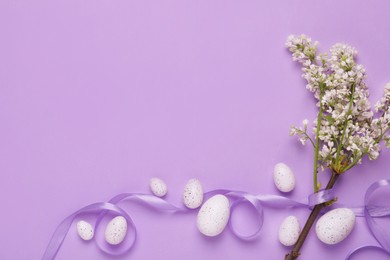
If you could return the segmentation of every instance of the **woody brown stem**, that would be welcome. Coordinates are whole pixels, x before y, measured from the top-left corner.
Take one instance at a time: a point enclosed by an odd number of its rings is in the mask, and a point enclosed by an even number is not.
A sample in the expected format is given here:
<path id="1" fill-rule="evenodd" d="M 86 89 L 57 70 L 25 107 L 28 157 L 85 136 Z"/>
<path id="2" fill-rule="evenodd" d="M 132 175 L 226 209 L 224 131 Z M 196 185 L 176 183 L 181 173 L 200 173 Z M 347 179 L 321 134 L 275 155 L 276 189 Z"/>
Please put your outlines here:
<path id="1" fill-rule="evenodd" d="M 305 225 L 300 235 L 291 252 L 287 254 L 286 253 L 285 260 L 293 260 L 297 259 L 300 254 L 300 250 L 303 245 L 308 234 L 311 228 L 318 216 L 321 210 L 327 206 L 327 203 L 323 203 L 317 205 L 313 208 L 311 213 L 307 220 Z M 332 175 L 325 189 L 327 190 L 333 188 L 334 185 L 340 174 L 336 173 L 337 172 L 332 171 Z"/>

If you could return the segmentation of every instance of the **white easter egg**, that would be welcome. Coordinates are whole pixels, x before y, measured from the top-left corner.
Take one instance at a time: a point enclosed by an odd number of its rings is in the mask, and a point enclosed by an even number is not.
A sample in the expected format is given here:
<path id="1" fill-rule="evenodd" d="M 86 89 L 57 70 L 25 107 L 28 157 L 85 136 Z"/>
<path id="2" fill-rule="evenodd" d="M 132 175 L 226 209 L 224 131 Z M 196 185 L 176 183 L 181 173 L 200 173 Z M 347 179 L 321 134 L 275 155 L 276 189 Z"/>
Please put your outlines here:
<path id="1" fill-rule="evenodd" d="M 107 224 L 105 231 L 105 238 L 106 242 L 112 245 L 116 245 L 121 243 L 124 239 L 127 233 L 127 223 L 126 219 L 122 216 L 118 216 L 114 218 Z"/>
<path id="2" fill-rule="evenodd" d="M 284 219 L 279 228 L 279 239 L 280 243 L 286 246 L 290 246 L 294 245 L 297 241 L 299 237 L 300 233 L 300 224 L 298 220 L 295 216 L 289 216 Z"/>
<path id="3" fill-rule="evenodd" d="M 149 183 L 150 187 L 151 190 L 153 194 L 159 197 L 162 197 L 166 195 L 168 190 L 167 187 L 167 186 L 164 181 L 158 178 L 151 178 Z"/>
<path id="4" fill-rule="evenodd" d="M 351 209 L 345 208 L 338 208 L 328 212 L 318 219 L 316 226 L 316 232 L 318 239 L 327 244 L 336 244 L 344 240 L 351 232 L 354 226 L 355 222 L 355 215 Z"/>
<path id="5" fill-rule="evenodd" d="M 211 236 L 211 237 L 219 235 L 225 228 L 228 222 L 230 215 L 230 204 L 228 199 L 226 196 L 218 194 L 210 198 L 203 204 L 198 213 L 197 218 L 197 227 L 199 231 L 203 234 L 207 236 Z"/>
<path id="6" fill-rule="evenodd" d="M 184 188 L 183 195 L 183 199 L 184 205 L 188 208 L 193 209 L 197 208 L 202 204 L 204 195 L 202 186 L 199 180 L 197 179 L 190 179 L 187 183 Z"/>
<path id="7" fill-rule="evenodd" d="M 94 235 L 94 231 L 92 225 L 89 223 L 83 220 L 80 220 L 77 224 L 77 230 L 78 234 L 82 239 L 87 241 L 92 239 Z"/>
<path id="8" fill-rule="evenodd" d="M 277 163 L 274 168 L 274 182 L 277 188 L 282 192 L 288 192 L 292 191 L 295 187 L 295 177 L 293 172 L 286 164 L 282 163 Z"/>

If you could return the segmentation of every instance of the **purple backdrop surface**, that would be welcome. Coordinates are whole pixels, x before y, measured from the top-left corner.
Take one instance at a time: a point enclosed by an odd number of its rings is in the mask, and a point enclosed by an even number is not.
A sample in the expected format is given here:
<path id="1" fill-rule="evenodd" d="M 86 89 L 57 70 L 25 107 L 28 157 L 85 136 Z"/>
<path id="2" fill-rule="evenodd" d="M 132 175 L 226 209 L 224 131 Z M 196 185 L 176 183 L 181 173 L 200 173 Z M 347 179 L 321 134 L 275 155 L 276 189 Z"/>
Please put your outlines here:
<path id="1" fill-rule="evenodd" d="M 244 190 L 254 194 L 279 194 L 272 182 L 272 169 L 276 162 L 284 161 L 295 171 L 298 183 L 296 189 L 289 197 L 300 200 L 312 191 L 312 151 L 288 136 L 290 124 L 300 124 L 303 118 L 314 119 L 316 112 L 311 94 L 306 91 L 299 67 L 291 61 L 290 54 L 283 48 L 287 35 L 304 33 L 321 42 L 320 50 L 325 51 L 335 42 L 347 42 L 359 50 L 359 62 L 367 67 L 372 104 L 381 96 L 383 87 L 390 79 L 390 1 L 384 1 L 194 1 L 52 1 L 0 0 L 0 203 L 1 207 L 0 259 L 40 259 L 53 231 L 63 218 L 80 207 L 96 201 L 104 201 L 121 192 L 147 192 L 149 178 L 157 175 L 167 182 L 169 189 L 168 200 L 179 205 L 183 186 L 189 178 L 195 177 L 201 180 L 206 190 L 221 188 Z M 139 239 L 133 250 L 119 259 L 282 259 L 288 249 L 278 243 L 277 232 L 280 223 L 287 215 L 296 214 L 303 224 L 308 210 L 265 210 L 265 222 L 260 238 L 250 243 L 239 241 L 227 229 L 221 236 L 211 239 L 200 235 L 195 226 L 196 214 L 178 215 L 160 214 L 138 205 L 126 206 L 139 229 Z M 374 181 L 390 177 L 390 152 L 385 150 L 378 161 L 366 163 L 343 176 L 336 188 L 340 201 L 350 205 L 362 205 L 365 190 Z M 359 219 L 350 237 L 338 245 L 328 246 L 323 244 L 311 233 L 302 251 L 304 259 L 343 259 L 349 250 L 364 244 L 376 244 L 363 219 Z M 92 243 L 83 243 L 72 228 L 56 259 L 110 259 Z M 353 259 L 387 259 L 383 254 L 368 252 Z M 327 173 L 321 173 L 322 181 Z"/>

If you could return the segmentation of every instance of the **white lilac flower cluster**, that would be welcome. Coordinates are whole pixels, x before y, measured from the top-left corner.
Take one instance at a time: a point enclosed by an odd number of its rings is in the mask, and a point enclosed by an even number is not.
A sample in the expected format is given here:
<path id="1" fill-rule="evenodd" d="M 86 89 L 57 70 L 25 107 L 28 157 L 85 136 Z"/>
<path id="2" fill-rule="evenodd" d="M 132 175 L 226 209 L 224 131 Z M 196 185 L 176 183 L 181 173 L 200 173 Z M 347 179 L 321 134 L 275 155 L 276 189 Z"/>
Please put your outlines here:
<path id="1" fill-rule="evenodd" d="M 375 108 L 376 112 L 381 113 L 382 113 L 382 116 L 378 118 L 373 119 L 371 124 L 373 135 L 378 139 L 383 139 L 387 148 L 390 148 L 390 136 L 386 135 L 386 132 L 389 130 L 390 126 L 390 83 L 388 83 L 385 87 L 383 97 L 376 103 Z"/>
<path id="2" fill-rule="evenodd" d="M 336 44 L 330 50 L 330 54 L 317 54 L 318 43 L 303 35 L 297 36 L 292 35 L 288 38 L 286 46 L 292 53 L 293 59 L 301 63 L 303 72 L 302 77 L 307 80 L 307 89 L 314 93 L 315 97 L 318 101 L 319 113 L 313 129 L 315 136 L 315 143 L 307 132 L 308 121 L 304 120 L 303 127 L 291 127 L 290 135 L 298 135 L 303 145 L 309 139 L 318 152 L 318 161 L 325 167 L 329 168 L 338 173 L 342 173 L 361 162 L 362 157 L 367 154 L 370 159 L 377 159 L 381 149 L 379 142 L 384 139 L 386 146 L 390 147 L 390 137 L 386 135 L 390 125 L 390 83 L 385 88 L 385 94 L 376 106 L 376 111 L 383 113 L 380 117 L 374 119 L 370 103 L 368 99 L 369 93 L 365 82 L 366 74 L 364 67 L 355 61 L 357 50 L 346 44 Z"/>

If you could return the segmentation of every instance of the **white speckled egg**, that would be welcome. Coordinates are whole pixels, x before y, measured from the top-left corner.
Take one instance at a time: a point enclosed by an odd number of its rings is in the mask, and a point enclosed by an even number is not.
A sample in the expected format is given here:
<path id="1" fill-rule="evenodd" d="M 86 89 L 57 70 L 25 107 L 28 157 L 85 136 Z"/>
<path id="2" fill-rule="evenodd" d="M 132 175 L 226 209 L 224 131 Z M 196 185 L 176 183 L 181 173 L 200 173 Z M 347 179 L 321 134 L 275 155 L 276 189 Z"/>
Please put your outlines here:
<path id="1" fill-rule="evenodd" d="M 277 188 L 282 192 L 288 192 L 292 191 L 295 187 L 295 177 L 293 172 L 286 164 L 282 163 L 277 163 L 274 168 L 274 182 Z"/>
<path id="2" fill-rule="evenodd" d="M 124 239 L 127 233 L 127 223 L 126 219 L 122 216 L 118 216 L 114 218 L 107 224 L 107 226 L 105 230 L 105 238 L 106 242 L 112 245 L 117 245 L 121 243 Z"/>
<path id="3" fill-rule="evenodd" d="M 299 237 L 300 233 L 300 224 L 298 220 L 295 216 L 289 216 L 284 219 L 279 228 L 279 239 L 280 243 L 286 246 L 290 246 L 294 245 L 297 241 Z"/>
<path id="4" fill-rule="evenodd" d="M 197 208 L 202 204 L 204 195 L 202 186 L 199 180 L 197 179 L 190 179 L 185 186 L 183 193 L 183 199 L 184 205 L 188 208 L 193 209 Z"/>
<path id="5" fill-rule="evenodd" d="M 166 195 L 168 190 L 167 187 L 167 186 L 164 181 L 158 178 L 151 178 L 149 183 L 150 187 L 151 190 L 153 194 L 159 197 L 162 197 Z"/>
<path id="6" fill-rule="evenodd" d="M 77 230 L 78 234 L 83 240 L 87 241 L 92 239 L 94 235 L 94 231 L 92 225 L 89 223 L 83 220 L 80 220 L 77 224 Z"/>
<path id="7" fill-rule="evenodd" d="M 197 226 L 199 231 L 203 234 L 207 236 L 211 236 L 211 237 L 219 235 L 225 228 L 228 222 L 230 215 L 230 204 L 228 199 L 226 196 L 218 194 L 210 198 L 203 204 L 198 213 L 197 220 Z"/>
<path id="8" fill-rule="evenodd" d="M 321 217 L 319 219 L 316 224 L 316 233 L 318 238 L 323 242 L 327 244 L 336 244 L 344 240 L 351 232 L 354 226 L 355 222 L 355 215 L 351 209 L 345 208 L 338 208 L 328 212 Z"/>

